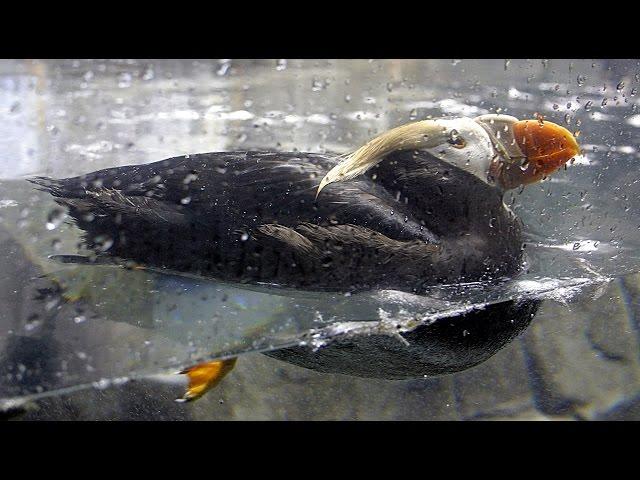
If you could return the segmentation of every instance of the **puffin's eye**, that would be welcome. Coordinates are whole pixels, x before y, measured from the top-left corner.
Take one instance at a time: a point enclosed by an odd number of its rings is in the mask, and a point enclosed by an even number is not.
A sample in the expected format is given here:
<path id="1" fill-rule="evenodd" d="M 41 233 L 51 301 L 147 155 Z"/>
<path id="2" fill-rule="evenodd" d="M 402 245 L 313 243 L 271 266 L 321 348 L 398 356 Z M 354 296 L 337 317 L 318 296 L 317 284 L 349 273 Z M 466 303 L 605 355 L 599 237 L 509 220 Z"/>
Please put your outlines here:
<path id="1" fill-rule="evenodd" d="M 457 130 L 453 129 L 449 132 L 449 136 L 448 143 L 452 145 L 453 147 L 458 148 L 463 148 L 467 145 L 466 144 L 465 140 L 460 136 Z"/>

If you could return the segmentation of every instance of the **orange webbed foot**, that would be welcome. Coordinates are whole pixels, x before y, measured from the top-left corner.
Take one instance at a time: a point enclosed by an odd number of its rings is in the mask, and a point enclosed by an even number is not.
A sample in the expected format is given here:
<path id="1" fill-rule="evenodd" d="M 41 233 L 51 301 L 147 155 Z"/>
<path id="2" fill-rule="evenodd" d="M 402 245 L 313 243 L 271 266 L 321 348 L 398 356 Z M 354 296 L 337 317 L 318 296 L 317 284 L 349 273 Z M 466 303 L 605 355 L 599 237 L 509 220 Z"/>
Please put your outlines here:
<path id="1" fill-rule="evenodd" d="M 228 373 L 232 370 L 238 358 L 234 358 L 228 359 L 201 363 L 185 369 L 177 373 L 187 375 L 189 383 L 186 391 L 184 395 L 175 401 L 182 402 L 192 401 L 201 397 L 208 391 L 217 385 L 224 377 Z"/>

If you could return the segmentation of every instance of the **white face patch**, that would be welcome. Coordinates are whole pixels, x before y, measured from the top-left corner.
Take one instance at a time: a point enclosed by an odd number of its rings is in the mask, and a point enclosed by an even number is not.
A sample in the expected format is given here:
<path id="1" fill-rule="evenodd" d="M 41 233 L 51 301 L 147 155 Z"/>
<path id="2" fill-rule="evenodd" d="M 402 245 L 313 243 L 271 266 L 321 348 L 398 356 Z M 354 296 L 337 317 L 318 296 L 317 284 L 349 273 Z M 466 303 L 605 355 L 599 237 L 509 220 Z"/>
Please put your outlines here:
<path id="1" fill-rule="evenodd" d="M 491 161 L 497 154 L 492 144 L 490 136 L 477 122 L 469 118 L 433 120 L 446 131 L 446 136 L 451 140 L 435 147 L 424 149 L 437 158 L 475 175 L 484 181 L 488 183 L 488 174 Z"/>
<path id="2" fill-rule="evenodd" d="M 494 182 L 488 176 L 493 159 L 499 155 L 492 143 L 490 134 L 477 122 L 468 118 L 425 120 L 400 126 L 383 133 L 355 151 L 345 156 L 344 160 L 330 170 L 320 182 L 316 195 L 328 184 L 339 181 L 345 181 L 360 175 L 382 160 L 388 154 L 397 150 L 424 150 L 456 167 L 467 171 L 489 184 Z"/>

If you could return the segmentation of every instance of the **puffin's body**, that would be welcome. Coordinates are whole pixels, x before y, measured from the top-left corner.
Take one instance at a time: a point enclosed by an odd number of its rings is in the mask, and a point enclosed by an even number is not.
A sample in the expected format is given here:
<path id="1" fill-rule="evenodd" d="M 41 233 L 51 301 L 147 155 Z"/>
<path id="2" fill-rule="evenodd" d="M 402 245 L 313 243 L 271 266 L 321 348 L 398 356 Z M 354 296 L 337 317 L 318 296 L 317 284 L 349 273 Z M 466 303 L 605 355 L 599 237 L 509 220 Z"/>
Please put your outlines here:
<path id="1" fill-rule="evenodd" d="M 107 169 L 72 178 L 56 180 L 41 177 L 32 180 L 63 204 L 85 234 L 86 245 L 96 251 L 96 261 L 113 260 L 240 283 L 270 284 L 301 289 L 352 292 L 376 289 L 391 289 L 420 293 L 428 286 L 516 276 L 522 264 L 522 239 L 519 221 L 503 203 L 503 190 L 536 181 L 555 170 L 579 151 L 572 134 L 557 125 L 490 114 L 476 119 L 433 120 L 398 127 L 380 136 L 345 158 L 322 154 L 248 151 L 207 153 L 177 157 L 150 164 Z M 359 339 L 339 340 L 317 351 L 302 346 L 268 353 L 272 356 L 317 370 L 387 378 L 404 378 L 458 371 L 484 361 L 526 326 L 537 309 L 538 301 L 506 302 L 403 334 L 409 346 L 387 336 L 373 335 Z M 221 362 L 208 362 L 186 370 L 192 386 L 184 399 L 196 398 L 222 378 L 236 359 Z"/>
<path id="2" fill-rule="evenodd" d="M 317 184 L 337 162 L 334 157 L 308 153 L 248 152 L 209 153 L 177 157 L 147 165 L 112 168 L 64 180 L 37 179 L 55 195 L 86 234 L 86 242 L 102 256 L 115 257 L 154 267 L 192 273 L 223 280 L 246 283 L 266 283 L 305 289 L 351 291 L 380 288 L 419 292 L 427 285 L 494 278 L 515 273 L 521 262 L 521 241 L 518 221 L 502 203 L 502 192 L 468 173 L 453 167 L 425 152 L 395 151 L 358 180 L 330 185 L 315 199 Z"/>

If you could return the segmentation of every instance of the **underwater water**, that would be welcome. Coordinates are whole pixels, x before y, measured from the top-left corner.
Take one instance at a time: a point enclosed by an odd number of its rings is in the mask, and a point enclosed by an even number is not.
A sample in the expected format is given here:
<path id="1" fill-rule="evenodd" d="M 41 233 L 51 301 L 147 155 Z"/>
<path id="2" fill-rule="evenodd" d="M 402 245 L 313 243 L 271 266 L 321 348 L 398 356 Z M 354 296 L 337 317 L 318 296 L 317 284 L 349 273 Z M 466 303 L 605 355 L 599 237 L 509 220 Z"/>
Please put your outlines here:
<path id="1" fill-rule="evenodd" d="M 640 112 L 637 107 L 640 67 L 635 60 L 421 60 L 91 61 L 0 61 L 0 409 L 17 418 L 50 419 L 610 419 L 640 419 L 640 276 L 640 204 L 637 166 L 640 144 Z M 527 272 L 512 281 L 439 286 L 422 295 L 390 291 L 350 294 L 314 293 L 261 286 L 250 288 L 180 275 L 89 265 L 63 265 L 49 255 L 78 253 L 80 233 L 52 198 L 24 180 L 35 175 L 66 177 L 114 166 L 147 163 L 183 154 L 243 149 L 345 153 L 386 129 L 415 120 L 448 116 L 476 116 L 487 113 L 504 113 L 524 119 L 540 114 L 576 133 L 584 152 L 564 170 L 541 183 L 507 193 L 505 200 L 526 227 Z M 543 300 L 535 316 L 501 349 L 478 365 L 449 375 L 392 380 L 317 372 L 260 354 L 303 343 L 321 350 L 337 340 L 371 334 L 384 335 L 401 344 L 400 335 L 464 312 L 522 298 Z M 171 373 L 198 361 L 240 355 L 236 368 L 217 387 L 195 403 L 175 404 L 185 385 L 182 378 Z"/>

